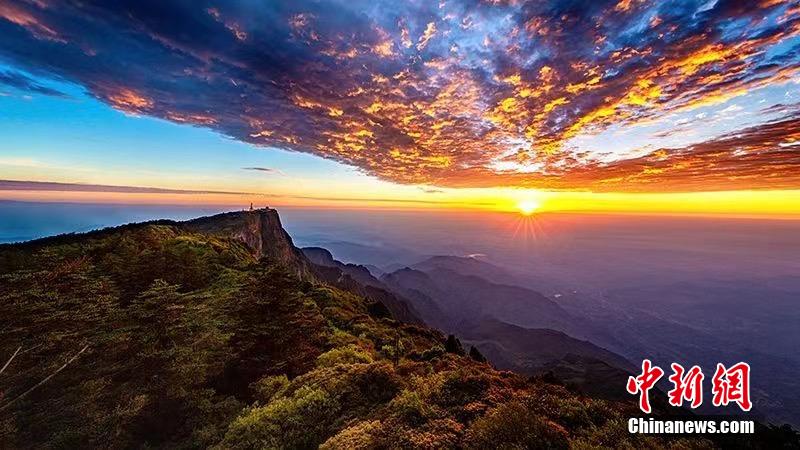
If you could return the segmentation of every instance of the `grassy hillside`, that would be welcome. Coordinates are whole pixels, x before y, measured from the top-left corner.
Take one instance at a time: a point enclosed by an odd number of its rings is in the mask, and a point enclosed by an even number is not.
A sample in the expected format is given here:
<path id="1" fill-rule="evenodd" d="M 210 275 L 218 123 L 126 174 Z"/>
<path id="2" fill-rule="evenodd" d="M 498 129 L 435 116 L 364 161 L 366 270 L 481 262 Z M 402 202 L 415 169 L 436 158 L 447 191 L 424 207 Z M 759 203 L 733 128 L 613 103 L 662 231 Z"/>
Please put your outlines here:
<path id="1" fill-rule="evenodd" d="M 633 448 L 706 448 L 716 443 L 702 439 L 660 439 L 627 435 L 624 418 L 637 414 L 632 403 L 615 403 L 579 396 L 561 386 L 494 369 L 467 356 L 435 330 L 392 320 L 370 300 L 329 286 L 313 279 L 313 265 L 294 250 L 266 251 L 270 245 L 287 246 L 273 223 L 258 222 L 251 213 L 238 213 L 247 227 L 239 228 L 237 216 L 226 215 L 218 229 L 212 220 L 191 224 L 161 222 L 121 227 L 106 231 L 0 247 L 0 367 L 8 361 L 0 376 L 0 446 L 10 448 L 200 448 L 541 448 L 598 448 L 610 446 Z M 760 439 L 772 439 L 781 434 L 772 430 Z M 255 246 L 254 232 L 261 237 Z"/>

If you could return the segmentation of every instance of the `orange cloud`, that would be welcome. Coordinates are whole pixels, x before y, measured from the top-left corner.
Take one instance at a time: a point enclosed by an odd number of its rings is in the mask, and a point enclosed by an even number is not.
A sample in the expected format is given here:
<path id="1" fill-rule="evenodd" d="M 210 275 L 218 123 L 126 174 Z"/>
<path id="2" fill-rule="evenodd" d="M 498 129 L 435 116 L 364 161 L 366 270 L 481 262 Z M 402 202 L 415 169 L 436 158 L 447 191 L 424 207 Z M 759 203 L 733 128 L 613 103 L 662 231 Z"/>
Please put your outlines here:
<path id="1" fill-rule="evenodd" d="M 347 164 L 378 178 L 400 183 L 451 186 L 505 186 L 633 191 L 800 186 L 794 131 L 795 113 L 750 111 L 747 145 L 737 143 L 735 130 L 722 127 L 707 134 L 701 122 L 665 131 L 675 116 L 781 86 L 794 88 L 800 74 L 800 59 L 792 44 L 800 35 L 800 10 L 790 2 L 680 2 L 676 4 L 643 0 L 546 2 L 497 1 L 397 2 L 377 0 L 376 7 L 358 11 L 338 2 L 299 0 L 285 4 L 268 2 L 259 8 L 223 2 L 210 8 L 184 3 L 144 7 L 135 2 L 122 9 L 116 2 L 98 2 L 96 9 L 78 1 L 56 9 L 28 2 L 0 3 L 0 31 L 9 43 L 0 48 L 0 57 L 38 74 L 44 73 L 84 86 L 91 95 L 123 111 L 203 126 L 254 145 L 309 153 Z M 689 140 L 688 126 L 703 136 L 695 145 L 658 149 L 660 142 L 637 142 L 622 132 L 599 148 L 592 139 L 647 124 L 659 128 L 646 135 L 673 144 Z"/>

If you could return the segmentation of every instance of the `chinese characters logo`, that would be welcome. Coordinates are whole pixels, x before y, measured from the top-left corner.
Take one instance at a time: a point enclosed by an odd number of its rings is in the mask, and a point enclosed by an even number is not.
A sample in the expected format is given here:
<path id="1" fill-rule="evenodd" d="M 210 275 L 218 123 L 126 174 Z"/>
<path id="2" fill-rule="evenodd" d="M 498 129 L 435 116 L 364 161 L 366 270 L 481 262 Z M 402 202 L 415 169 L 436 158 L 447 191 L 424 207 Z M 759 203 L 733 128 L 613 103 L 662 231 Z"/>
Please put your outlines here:
<path id="1" fill-rule="evenodd" d="M 716 370 L 712 379 L 712 402 L 714 406 L 726 406 L 732 403 L 736 404 L 744 411 L 749 411 L 752 406 L 750 399 L 750 367 L 748 363 L 740 362 L 727 368 L 722 364 L 717 364 Z M 670 405 L 680 407 L 687 401 L 691 408 L 698 408 L 703 403 L 703 381 L 705 377 L 701 368 L 695 365 L 687 370 L 679 364 L 673 363 L 671 367 L 672 373 L 668 378 L 672 385 L 672 389 L 667 393 Z M 642 370 L 639 375 L 629 377 L 626 388 L 630 394 L 639 395 L 639 407 L 645 413 L 651 413 L 650 396 L 650 391 L 663 376 L 665 372 L 660 367 L 653 365 L 649 359 L 644 359 L 642 363 Z"/>

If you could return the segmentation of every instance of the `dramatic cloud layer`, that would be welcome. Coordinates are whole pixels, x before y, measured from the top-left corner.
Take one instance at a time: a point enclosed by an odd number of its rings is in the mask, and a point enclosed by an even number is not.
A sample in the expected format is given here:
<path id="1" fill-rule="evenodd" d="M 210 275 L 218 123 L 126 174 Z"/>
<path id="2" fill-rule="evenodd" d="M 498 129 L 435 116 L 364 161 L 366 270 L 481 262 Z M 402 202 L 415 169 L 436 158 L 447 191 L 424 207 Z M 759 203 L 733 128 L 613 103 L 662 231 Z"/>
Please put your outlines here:
<path id="1" fill-rule="evenodd" d="M 737 129 L 726 128 L 695 143 L 674 148 L 654 148 L 651 143 L 706 126 L 705 113 L 676 121 L 673 128 L 642 138 L 638 149 L 606 139 L 601 150 L 580 143 L 595 136 L 628 130 L 668 122 L 684 114 L 777 86 L 796 86 L 800 78 L 800 7 L 795 0 L 723 1 L 574 0 L 554 1 L 492 0 L 294 0 L 290 1 L 156 0 L 13 0 L 0 3 L 0 58 L 36 77 L 54 77 L 83 85 L 94 96 L 123 111 L 203 126 L 253 144 L 311 153 L 342 162 L 393 182 L 448 186 L 512 186 L 629 191 L 704 190 L 755 188 L 800 188 L 800 135 L 797 109 L 790 105 L 748 105 L 750 118 Z M 22 75 L 0 74 L 0 82 L 41 91 L 46 88 Z"/>

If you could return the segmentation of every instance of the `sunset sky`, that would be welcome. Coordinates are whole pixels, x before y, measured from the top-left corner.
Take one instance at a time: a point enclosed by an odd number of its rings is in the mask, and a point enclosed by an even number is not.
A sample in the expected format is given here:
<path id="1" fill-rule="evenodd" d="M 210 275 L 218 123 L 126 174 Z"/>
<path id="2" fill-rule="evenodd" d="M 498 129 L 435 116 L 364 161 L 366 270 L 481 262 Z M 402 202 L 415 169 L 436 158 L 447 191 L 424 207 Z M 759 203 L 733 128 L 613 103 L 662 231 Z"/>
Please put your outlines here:
<path id="1" fill-rule="evenodd" d="M 796 1 L 649 1 L 395 0 L 262 1 L 258 0 L 109 1 L 0 0 L 0 199 L 105 202 L 303 205 L 333 207 L 457 207 L 513 210 L 522 201 L 534 201 L 544 210 L 612 210 L 642 212 L 766 214 L 790 215 L 800 212 L 800 3 Z"/>

